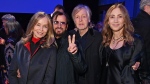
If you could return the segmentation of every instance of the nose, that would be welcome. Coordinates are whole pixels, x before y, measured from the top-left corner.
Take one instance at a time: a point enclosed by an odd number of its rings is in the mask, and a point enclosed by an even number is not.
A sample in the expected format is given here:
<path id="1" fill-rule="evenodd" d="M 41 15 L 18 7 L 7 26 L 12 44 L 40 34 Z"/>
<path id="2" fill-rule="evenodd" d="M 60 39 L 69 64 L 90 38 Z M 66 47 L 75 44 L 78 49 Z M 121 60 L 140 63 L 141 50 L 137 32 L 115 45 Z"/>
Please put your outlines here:
<path id="1" fill-rule="evenodd" d="M 42 26 L 41 25 L 40 30 L 43 31 L 44 27 Z"/>
<path id="2" fill-rule="evenodd" d="M 118 18 L 116 18 L 115 17 L 114 22 L 118 22 Z"/>
<path id="3" fill-rule="evenodd" d="M 59 29 L 61 27 L 61 23 L 59 21 L 58 25 Z"/>
<path id="4" fill-rule="evenodd" d="M 81 18 L 80 16 L 79 21 L 82 21 L 82 17 Z"/>

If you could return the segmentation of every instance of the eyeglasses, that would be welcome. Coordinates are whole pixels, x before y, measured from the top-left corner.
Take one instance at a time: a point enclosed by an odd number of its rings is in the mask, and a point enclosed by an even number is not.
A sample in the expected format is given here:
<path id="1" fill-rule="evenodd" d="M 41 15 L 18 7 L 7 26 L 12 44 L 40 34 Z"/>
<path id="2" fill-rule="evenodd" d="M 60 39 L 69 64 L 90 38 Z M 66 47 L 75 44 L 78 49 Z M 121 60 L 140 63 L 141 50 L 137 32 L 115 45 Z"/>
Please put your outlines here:
<path id="1" fill-rule="evenodd" d="M 53 20 L 53 24 L 56 25 L 60 24 L 61 25 L 65 26 L 67 23 L 66 22 L 54 21 Z"/>

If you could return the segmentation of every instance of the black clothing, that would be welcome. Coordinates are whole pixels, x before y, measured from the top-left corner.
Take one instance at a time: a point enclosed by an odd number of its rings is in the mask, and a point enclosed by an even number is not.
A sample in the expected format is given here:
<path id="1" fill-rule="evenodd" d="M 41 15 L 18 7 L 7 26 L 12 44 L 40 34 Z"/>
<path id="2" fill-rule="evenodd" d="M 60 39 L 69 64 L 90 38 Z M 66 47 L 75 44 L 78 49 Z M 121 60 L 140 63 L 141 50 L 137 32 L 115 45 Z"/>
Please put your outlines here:
<path id="1" fill-rule="evenodd" d="M 97 31 L 92 28 L 89 28 L 88 32 L 86 34 L 88 35 L 85 35 L 85 40 L 87 41 L 83 41 L 79 39 L 81 38 L 78 31 L 76 32 L 75 30 L 71 32 L 74 32 L 76 35 L 76 39 L 82 41 L 84 44 L 85 42 L 85 47 L 82 47 L 83 52 L 84 54 L 84 58 L 88 67 L 87 71 L 85 72 L 87 73 L 81 74 L 78 76 L 78 84 L 100 84 L 100 80 L 101 68 L 101 60 L 100 58 L 102 57 L 99 57 L 99 47 L 102 41 L 102 37 L 100 32 Z M 83 37 L 84 39 L 84 36 Z"/>
<path id="2" fill-rule="evenodd" d="M 142 65 L 140 69 L 140 74 L 142 79 L 149 79 L 150 81 L 150 38 L 149 40 L 150 34 L 150 15 L 144 11 L 142 9 L 139 14 L 138 13 L 137 17 L 132 20 L 133 25 L 135 29 L 135 33 L 140 34 L 144 41 L 144 46 L 145 56 L 142 57 L 142 61 L 143 60 L 141 64 Z"/>
<path id="3" fill-rule="evenodd" d="M 15 49 L 15 51 L 13 59 L 10 67 L 8 77 L 9 75 L 9 83 L 12 84 L 53 84 L 55 75 L 56 59 L 56 48 L 53 43 L 50 47 L 51 48 L 39 48 L 38 51 L 35 52 L 35 54 L 31 54 L 33 55 L 31 59 L 31 55 L 30 50 L 27 48 L 30 48 L 30 42 L 28 42 L 25 44 L 22 43 L 22 41 L 20 41 L 16 44 Z M 17 78 L 17 70 L 19 69 L 21 77 L 22 78 Z"/>
<path id="4" fill-rule="evenodd" d="M 0 84 L 3 84 L 5 80 L 5 76 L 6 74 L 2 71 L 6 70 L 6 64 L 4 51 L 5 49 L 5 45 L 0 45 Z M 4 28 L 0 28 L 0 38 L 2 38 L 6 40 L 7 36 L 5 32 Z"/>
<path id="5" fill-rule="evenodd" d="M 118 49 L 112 50 L 109 46 L 105 47 L 101 47 L 100 51 L 100 55 L 103 56 L 102 63 L 102 71 L 101 84 L 113 84 L 111 83 L 116 84 L 140 84 L 139 81 L 135 81 L 135 77 L 137 78 L 139 77 L 136 77 L 134 72 L 135 72 L 132 68 L 132 67 L 135 63 L 135 62 L 139 61 L 142 56 L 143 50 L 143 44 L 142 40 L 137 37 L 135 37 L 135 41 L 134 41 L 133 45 L 130 45 L 126 43 L 125 45 Z"/>
<path id="6" fill-rule="evenodd" d="M 77 84 L 77 82 L 75 76 L 79 74 L 81 74 L 85 72 L 87 68 L 87 65 L 85 64 L 85 60 L 84 62 L 82 55 L 83 56 L 79 46 L 77 42 L 78 50 L 79 51 L 75 54 L 74 55 L 68 52 L 68 45 L 69 47 L 68 39 L 68 35 L 69 35 L 67 31 L 61 38 L 61 39 L 56 41 L 59 45 L 58 44 L 57 56 L 57 60 L 56 73 L 55 84 Z"/>
<path id="7" fill-rule="evenodd" d="M 55 38 L 55 40 L 57 44 L 58 49 L 57 50 L 60 48 L 61 44 L 61 38 Z"/>

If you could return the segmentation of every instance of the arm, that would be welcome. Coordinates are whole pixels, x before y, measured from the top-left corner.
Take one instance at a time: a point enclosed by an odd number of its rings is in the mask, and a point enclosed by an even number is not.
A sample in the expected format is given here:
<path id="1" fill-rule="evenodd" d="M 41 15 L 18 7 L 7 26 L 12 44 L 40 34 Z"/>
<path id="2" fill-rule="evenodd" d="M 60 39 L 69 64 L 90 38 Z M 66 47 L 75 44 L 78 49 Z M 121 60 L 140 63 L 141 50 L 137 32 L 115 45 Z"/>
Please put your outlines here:
<path id="1" fill-rule="evenodd" d="M 54 82 L 55 73 L 56 67 L 56 47 L 53 47 L 51 50 L 51 54 L 49 55 L 51 55 L 48 62 L 47 68 L 45 74 L 44 80 L 42 84 L 53 84 Z"/>
<path id="2" fill-rule="evenodd" d="M 75 35 L 73 35 L 72 40 L 70 36 L 68 38 L 69 45 L 68 50 L 69 55 L 74 66 L 74 67 L 79 74 L 82 74 L 86 72 L 87 66 L 83 58 L 83 54 L 81 46 L 80 46 L 76 44 L 75 43 Z"/>
<path id="3" fill-rule="evenodd" d="M 129 81 L 130 83 L 131 84 L 135 83 L 134 82 L 133 80 L 139 77 L 136 75 L 139 73 L 135 73 L 133 66 L 137 64 L 141 58 L 143 54 L 143 44 L 142 40 L 138 39 L 140 38 L 135 38 L 133 45 L 130 47 L 130 44 L 129 46 L 132 53 L 131 52 L 130 62 L 126 65 L 125 66 L 122 71 L 121 74 L 121 76 L 123 80 L 123 82 L 125 82 Z"/>

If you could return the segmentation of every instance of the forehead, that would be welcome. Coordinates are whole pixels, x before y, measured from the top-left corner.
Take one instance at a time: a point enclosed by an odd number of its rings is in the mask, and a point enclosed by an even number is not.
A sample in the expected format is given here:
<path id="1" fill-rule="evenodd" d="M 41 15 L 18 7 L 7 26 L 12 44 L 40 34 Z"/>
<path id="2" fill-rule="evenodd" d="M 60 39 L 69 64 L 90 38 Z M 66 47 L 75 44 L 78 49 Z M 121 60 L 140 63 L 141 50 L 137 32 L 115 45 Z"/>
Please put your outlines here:
<path id="1" fill-rule="evenodd" d="M 58 15 L 57 17 L 55 16 L 53 20 L 62 21 L 66 22 L 67 20 L 65 15 Z"/>
<path id="2" fill-rule="evenodd" d="M 45 17 L 41 18 L 40 17 L 38 21 L 37 22 L 37 23 L 41 23 L 46 24 L 48 23 L 48 19 Z"/>
<path id="3" fill-rule="evenodd" d="M 122 14 L 122 10 L 121 12 L 120 8 L 115 8 L 115 10 L 114 8 L 110 14 L 111 15 L 115 15 Z"/>
<path id="4" fill-rule="evenodd" d="M 87 10 L 84 8 L 80 9 L 76 14 L 77 15 L 87 15 Z"/>
<path id="5" fill-rule="evenodd" d="M 2 22 L 7 22 L 7 20 L 2 20 Z"/>

